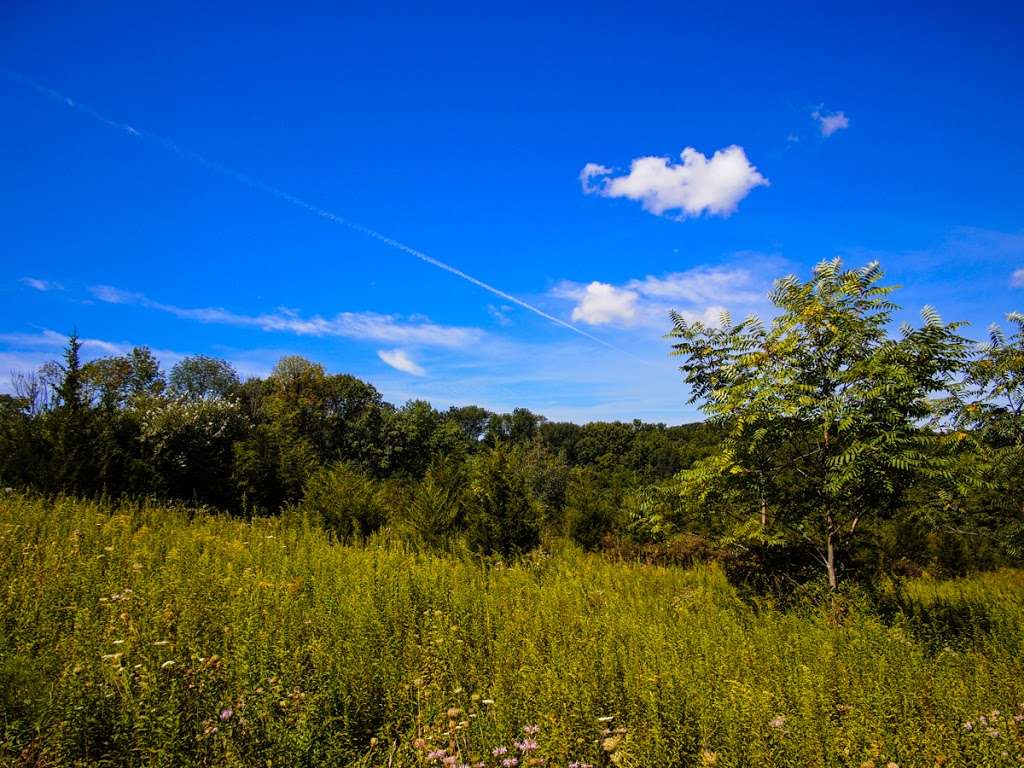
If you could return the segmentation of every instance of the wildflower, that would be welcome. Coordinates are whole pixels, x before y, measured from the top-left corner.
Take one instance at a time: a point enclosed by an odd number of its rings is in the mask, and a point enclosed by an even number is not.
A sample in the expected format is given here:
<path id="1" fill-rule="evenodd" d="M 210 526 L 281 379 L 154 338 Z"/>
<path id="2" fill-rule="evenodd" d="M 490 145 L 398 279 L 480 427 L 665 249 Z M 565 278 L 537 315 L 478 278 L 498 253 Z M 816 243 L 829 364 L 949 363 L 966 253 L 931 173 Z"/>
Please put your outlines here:
<path id="1" fill-rule="evenodd" d="M 507 754 L 508 748 L 504 746 L 495 747 L 492 751 L 492 755 L 496 757 Z"/>
<path id="2" fill-rule="evenodd" d="M 998 738 L 1000 735 L 1000 731 L 994 728 L 989 728 L 987 731 L 987 735 L 992 738 Z"/>
<path id="3" fill-rule="evenodd" d="M 440 760 L 446 756 L 446 749 L 440 749 L 434 750 L 428 753 L 427 759 L 433 762 Z"/>
<path id="4" fill-rule="evenodd" d="M 1012 717 L 1013 722 L 1018 724 L 1024 721 L 1024 715 L 1020 714 L 1017 714 Z"/>
<path id="5" fill-rule="evenodd" d="M 220 720 L 225 721 L 229 720 L 233 714 L 233 710 L 230 708 L 223 708 L 220 713 Z"/>
<path id="6" fill-rule="evenodd" d="M 536 750 L 538 747 L 537 741 L 531 738 L 528 738 L 514 744 L 520 752 L 526 753 Z"/>
<path id="7" fill-rule="evenodd" d="M 442 758 L 442 763 L 450 768 L 454 768 L 458 761 L 458 757 L 454 755 L 447 755 Z"/>
<path id="8" fill-rule="evenodd" d="M 774 729 L 779 730 L 783 728 L 785 724 L 785 716 L 781 715 L 775 717 L 769 721 L 769 725 Z"/>
<path id="9" fill-rule="evenodd" d="M 502 760 L 502 764 L 503 768 L 514 768 L 518 766 L 519 762 L 518 758 L 514 757 L 510 757 Z"/>
<path id="10" fill-rule="evenodd" d="M 963 729 L 968 732 L 969 732 L 973 731 L 974 727 L 974 723 L 971 721 L 966 721 L 963 725 Z"/>
<path id="11" fill-rule="evenodd" d="M 604 739 L 601 743 L 602 749 L 606 752 L 614 752 L 621 742 L 621 737 L 617 735 L 614 736 L 610 736 Z"/>
<path id="12" fill-rule="evenodd" d="M 425 750 L 427 746 L 426 740 L 420 737 L 415 739 L 412 744 L 413 747 L 418 750 Z"/>
<path id="13" fill-rule="evenodd" d="M 535 725 L 528 725 L 523 728 L 524 733 L 531 736 L 536 735 L 540 730 L 538 725 L 534 724 Z"/>

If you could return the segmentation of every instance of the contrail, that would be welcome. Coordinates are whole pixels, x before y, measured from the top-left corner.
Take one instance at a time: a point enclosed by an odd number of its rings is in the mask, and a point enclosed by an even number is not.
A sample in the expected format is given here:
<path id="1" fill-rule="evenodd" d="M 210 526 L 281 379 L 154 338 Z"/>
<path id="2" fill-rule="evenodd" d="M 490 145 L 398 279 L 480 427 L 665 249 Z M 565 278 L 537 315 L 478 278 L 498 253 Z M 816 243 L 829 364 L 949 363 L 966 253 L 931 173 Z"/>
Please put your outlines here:
<path id="1" fill-rule="evenodd" d="M 172 141 L 158 135 L 112 119 L 86 105 L 40 83 L 29 77 L 7 69 L 0 69 L 4 76 L 83 113 L 100 122 L 140 140 L 146 141 L 251 187 L 266 193 L 327 220 L 375 239 L 382 243 L 456 276 L 478 287 L 596 343 L 618 352 L 634 357 L 635 355 L 589 333 L 455 267 L 371 228 L 352 221 L 263 181 L 209 159 L 193 151 L 182 148 Z"/>

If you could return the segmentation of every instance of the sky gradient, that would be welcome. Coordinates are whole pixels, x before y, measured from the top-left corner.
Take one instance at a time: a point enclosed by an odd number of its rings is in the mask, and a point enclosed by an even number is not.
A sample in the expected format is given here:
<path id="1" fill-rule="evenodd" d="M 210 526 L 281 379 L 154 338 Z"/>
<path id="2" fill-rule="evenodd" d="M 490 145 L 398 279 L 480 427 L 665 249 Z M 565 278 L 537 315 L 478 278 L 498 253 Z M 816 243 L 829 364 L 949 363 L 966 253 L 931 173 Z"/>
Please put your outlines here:
<path id="1" fill-rule="evenodd" d="M 283 354 L 301 354 L 370 381 L 393 403 L 423 397 L 438 406 L 473 403 L 500 411 L 523 405 L 556 420 L 633 419 L 679 423 L 698 418 L 668 351 L 669 308 L 695 318 L 766 311 L 771 280 L 839 254 L 852 266 L 880 259 L 910 321 L 929 303 L 947 320 L 969 320 L 972 335 L 1024 306 L 1024 216 L 1017 192 L 1024 182 L 1023 11 L 1005 6 L 936 5 L 925 15 L 891 4 L 834 12 L 819 4 L 716 9 L 659 5 L 519 5 L 500 12 L 476 4 L 429 11 L 415 5 L 223 5 L 98 3 L 69 10 L 65 4 L 15 1 L 0 9 L 0 197 L 0 388 L 11 369 L 30 369 L 58 354 L 67 332 L 77 328 L 91 357 L 146 343 L 168 367 L 187 353 L 229 358 L 243 375 L 265 375 Z"/>

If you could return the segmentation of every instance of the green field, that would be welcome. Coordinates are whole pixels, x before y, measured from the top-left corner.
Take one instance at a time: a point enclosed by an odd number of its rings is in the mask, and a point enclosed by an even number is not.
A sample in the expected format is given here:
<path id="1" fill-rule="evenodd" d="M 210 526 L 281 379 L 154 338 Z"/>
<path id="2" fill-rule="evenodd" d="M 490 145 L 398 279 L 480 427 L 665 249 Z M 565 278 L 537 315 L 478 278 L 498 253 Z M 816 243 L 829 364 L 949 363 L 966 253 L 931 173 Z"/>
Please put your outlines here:
<path id="1" fill-rule="evenodd" d="M 0 755 L 10 765 L 364 765 L 443 765 L 442 748 L 452 764 L 499 766 L 518 754 L 520 764 L 654 766 L 1021 766 L 1024 753 L 1024 572 L 1004 571 L 957 581 L 916 580 L 867 594 L 795 598 L 783 605 L 737 592 L 716 566 L 677 569 L 622 563 L 570 549 L 541 550 L 514 567 L 413 552 L 384 534 L 362 547 L 333 544 L 323 532 L 286 519 L 242 521 L 163 507 L 121 507 L 71 500 L 50 501 L 9 493 L 0 499 L 0 693 L 3 721 Z M 536 724 L 536 749 L 522 730 Z"/>

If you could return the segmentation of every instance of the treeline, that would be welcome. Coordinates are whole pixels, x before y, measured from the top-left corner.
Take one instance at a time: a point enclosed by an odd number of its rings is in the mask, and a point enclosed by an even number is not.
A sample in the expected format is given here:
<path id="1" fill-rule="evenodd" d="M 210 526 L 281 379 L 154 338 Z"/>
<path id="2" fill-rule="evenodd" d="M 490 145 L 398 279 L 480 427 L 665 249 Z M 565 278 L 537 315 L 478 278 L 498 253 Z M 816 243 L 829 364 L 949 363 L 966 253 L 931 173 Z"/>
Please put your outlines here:
<path id="1" fill-rule="evenodd" d="M 323 525 L 341 539 L 360 539 L 385 527 L 421 547 L 469 549 L 487 555 L 513 556 L 536 548 L 546 537 L 567 537 L 587 549 L 668 563 L 716 558 L 741 579 L 779 583 L 825 575 L 834 589 L 843 577 L 922 571 L 954 573 L 1021 562 L 1024 544 L 1024 315 L 1009 314 L 1014 334 L 992 327 L 987 343 L 972 342 L 926 307 L 923 326 L 891 333 L 893 304 L 878 264 L 846 271 L 838 260 L 821 263 L 807 283 L 791 277 L 778 281 L 771 297 L 777 309 L 769 325 L 755 317 L 709 326 L 674 316 L 674 348 L 693 399 L 710 416 L 706 422 L 676 427 L 641 423 L 559 424 L 522 408 L 502 415 L 473 405 L 438 411 L 422 400 L 391 406 L 372 385 L 299 357 L 284 357 L 267 377 L 242 381 L 227 362 L 204 356 L 185 358 L 165 375 L 148 349 L 82 363 L 78 339 L 72 336 L 62 359 L 16 379 L 16 395 L 0 397 L 0 484 L 52 493 L 183 500 L 240 515 L 295 514 Z"/>
<path id="2" fill-rule="evenodd" d="M 542 531 L 567 535 L 592 549 L 618 529 L 636 491 L 667 480 L 713 450 L 718 429 L 706 423 L 673 427 L 639 422 L 577 424 L 552 422 L 523 408 L 501 415 L 473 405 L 438 411 L 422 400 L 396 407 L 387 403 L 372 385 L 348 374 L 328 374 L 322 365 L 294 356 L 282 358 L 269 376 L 242 381 L 228 362 L 205 356 L 186 357 L 166 375 L 150 351 L 142 346 L 125 355 L 82 362 L 78 338 L 72 335 L 61 360 L 47 364 L 36 374 L 15 376 L 16 395 L 0 396 L 0 484 L 87 496 L 154 497 L 197 503 L 240 515 L 270 515 L 288 507 L 316 517 L 342 538 L 365 536 L 388 524 L 438 547 L 462 539 L 481 552 L 509 555 L 535 547 Z"/>

